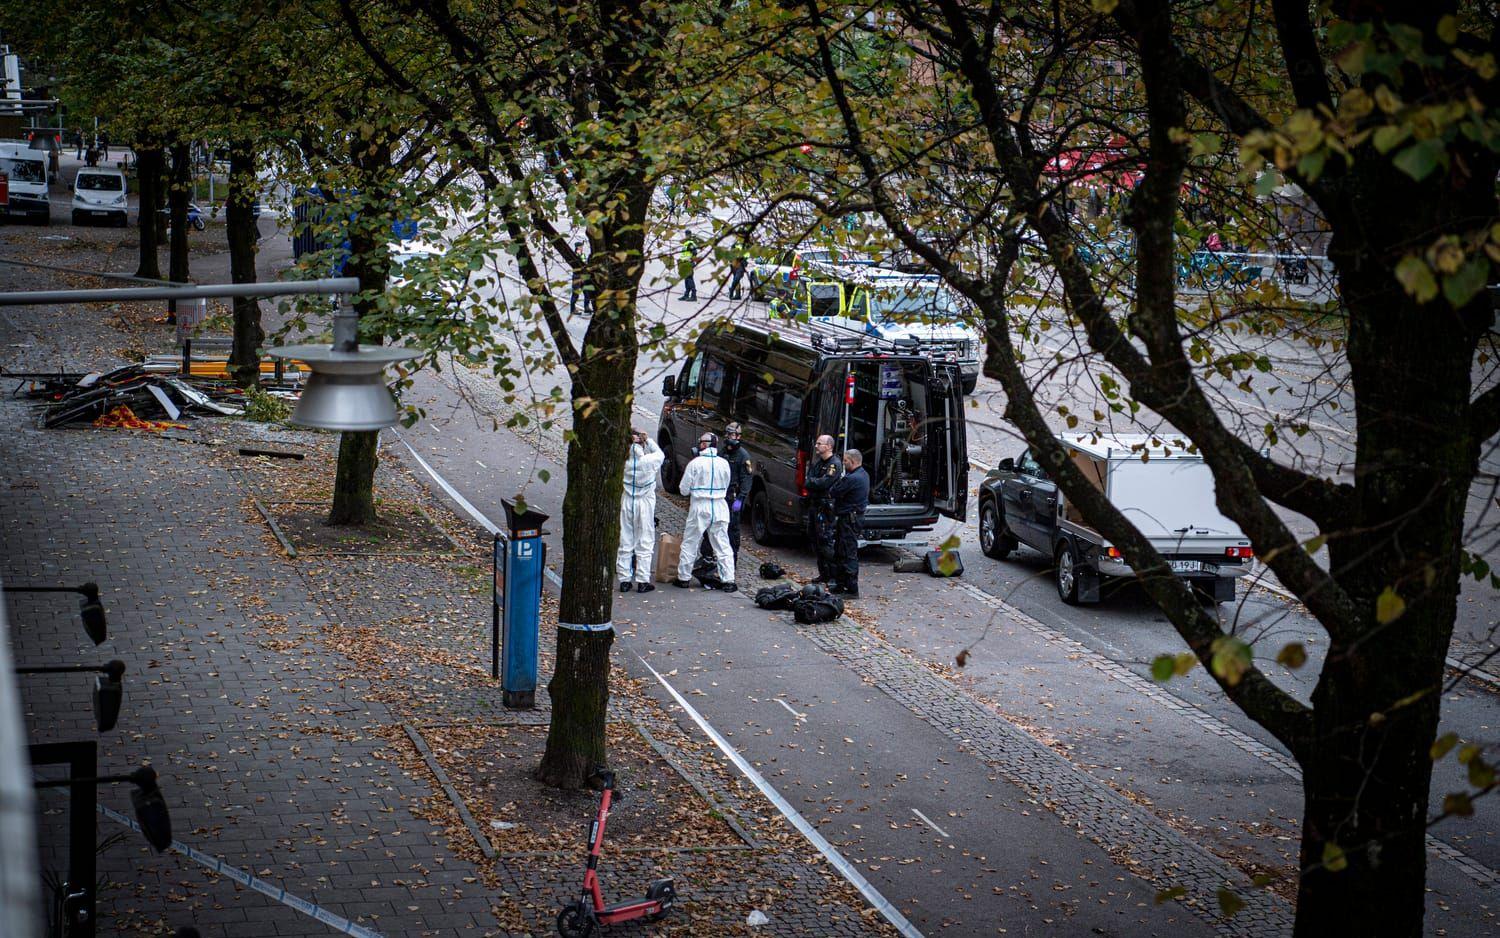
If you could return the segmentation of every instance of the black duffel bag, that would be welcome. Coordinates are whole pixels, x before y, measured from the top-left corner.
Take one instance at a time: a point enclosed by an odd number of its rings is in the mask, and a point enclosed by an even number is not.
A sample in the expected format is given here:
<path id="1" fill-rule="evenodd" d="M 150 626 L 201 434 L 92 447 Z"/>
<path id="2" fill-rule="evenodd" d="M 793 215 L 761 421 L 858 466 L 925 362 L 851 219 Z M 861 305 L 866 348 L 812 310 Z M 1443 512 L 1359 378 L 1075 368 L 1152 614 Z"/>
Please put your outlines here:
<path id="1" fill-rule="evenodd" d="M 764 609 L 781 610 L 792 608 L 792 602 L 799 597 L 797 589 L 789 584 L 778 584 L 773 586 L 763 587 L 756 591 L 754 600 L 757 606 Z"/>
<path id="2" fill-rule="evenodd" d="M 841 616 L 844 610 L 843 600 L 831 594 L 821 585 L 809 584 L 797 593 L 791 604 L 795 621 L 806 624 L 813 624 L 833 621 Z"/>

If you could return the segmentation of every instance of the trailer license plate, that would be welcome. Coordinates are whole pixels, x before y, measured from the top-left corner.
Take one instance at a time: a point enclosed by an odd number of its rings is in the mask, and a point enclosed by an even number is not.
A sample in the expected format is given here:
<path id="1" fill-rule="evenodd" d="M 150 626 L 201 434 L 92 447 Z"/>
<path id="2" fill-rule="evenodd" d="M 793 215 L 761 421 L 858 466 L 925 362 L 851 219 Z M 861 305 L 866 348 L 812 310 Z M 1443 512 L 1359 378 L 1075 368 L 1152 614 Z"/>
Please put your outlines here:
<path id="1" fill-rule="evenodd" d="M 1172 570 L 1177 573 L 1195 573 L 1202 572 L 1204 565 L 1202 561 L 1192 560 L 1174 560 L 1170 562 Z"/>

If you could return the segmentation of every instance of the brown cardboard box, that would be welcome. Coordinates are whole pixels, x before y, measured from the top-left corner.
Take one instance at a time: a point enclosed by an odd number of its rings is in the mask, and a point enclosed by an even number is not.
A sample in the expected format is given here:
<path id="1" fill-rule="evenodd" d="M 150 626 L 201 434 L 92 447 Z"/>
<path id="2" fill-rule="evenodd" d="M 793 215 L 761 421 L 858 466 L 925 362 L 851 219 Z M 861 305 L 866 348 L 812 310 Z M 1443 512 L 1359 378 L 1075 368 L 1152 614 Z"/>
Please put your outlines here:
<path id="1" fill-rule="evenodd" d="M 679 536 L 664 532 L 659 534 L 654 557 L 654 580 L 664 583 L 673 580 L 676 576 L 676 572 L 680 557 L 681 540 Z"/>

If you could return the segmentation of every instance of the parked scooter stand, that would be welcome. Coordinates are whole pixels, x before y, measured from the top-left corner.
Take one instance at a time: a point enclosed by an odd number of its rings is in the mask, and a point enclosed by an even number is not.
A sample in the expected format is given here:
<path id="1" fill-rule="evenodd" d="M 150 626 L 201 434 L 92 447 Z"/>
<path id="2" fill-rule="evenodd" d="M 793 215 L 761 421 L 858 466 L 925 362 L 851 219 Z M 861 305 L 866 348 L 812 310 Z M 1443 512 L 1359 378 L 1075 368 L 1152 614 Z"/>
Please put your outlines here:
<path id="1" fill-rule="evenodd" d="M 589 831 L 589 851 L 581 899 L 562 909 L 557 918 L 558 931 L 565 938 L 588 938 L 602 925 L 610 925 L 641 918 L 653 922 L 663 917 L 675 903 L 676 896 L 673 880 L 667 877 L 651 883 L 645 898 L 610 906 L 605 905 L 597 873 L 597 864 L 601 854 L 606 822 L 614 802 L 624 799 L 615 791 L 615 773 L 602 767 L 596 770 L 590 781 L 598 781 L 602 788 L 599 812 Z"/>

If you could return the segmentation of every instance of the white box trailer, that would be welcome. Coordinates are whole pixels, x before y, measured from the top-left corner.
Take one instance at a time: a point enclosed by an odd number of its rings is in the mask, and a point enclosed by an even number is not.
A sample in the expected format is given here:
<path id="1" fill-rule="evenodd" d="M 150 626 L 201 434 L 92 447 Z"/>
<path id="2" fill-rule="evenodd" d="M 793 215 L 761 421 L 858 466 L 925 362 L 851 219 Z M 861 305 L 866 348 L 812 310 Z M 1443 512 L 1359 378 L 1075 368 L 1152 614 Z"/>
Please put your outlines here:
<path id="1" fill-rule="evenodd" d="M 1235 580 L 1249 572 L 1254 553 L 1248 537 L 1217 508 L 1215 480 L 1202 456 L 1157 437 L 1141 435 L 1103 437 L 1069 432 L 1058 436 L 1073 462 L 1153 545 L 1177 573 L 1219 603 L 1235 599 Z M 981 540 L 990 556 L 1003 557 L 1019 542 L 1046 553 L 1054 559 L 1059 595 L 1068 603 L 1097 602 L 1103 582 L 1135 575 L 1118 550 L 1086 522 L 1077 508 L 1069 502 L 1029 451 L 1017 459 L 1002 461 L 981 486 Z"/>

